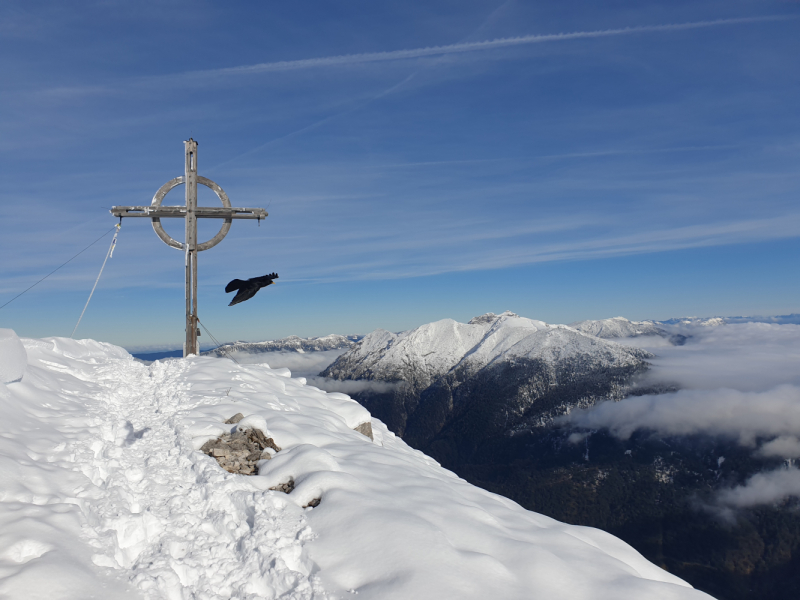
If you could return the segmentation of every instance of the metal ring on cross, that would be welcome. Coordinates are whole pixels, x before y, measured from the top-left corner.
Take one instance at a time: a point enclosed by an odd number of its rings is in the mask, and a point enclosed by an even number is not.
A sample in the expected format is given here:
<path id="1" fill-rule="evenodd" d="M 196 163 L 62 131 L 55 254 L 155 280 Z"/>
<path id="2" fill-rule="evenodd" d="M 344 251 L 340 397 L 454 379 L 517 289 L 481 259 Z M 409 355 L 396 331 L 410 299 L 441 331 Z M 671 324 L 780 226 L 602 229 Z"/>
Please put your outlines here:
<path id="1" fill-rule="evenodd" d="M 152 200 L 151 206 L 155 207 L 159 207 L 167 193 L 179 185 L 184 184 L 185 176 L 179 176 L 167 182 L 157 191 Z M 183 250 L 186 247 L 184 243 L 179 242 L 167 234 L 162 225 L 159 217 L 152 217 L 152 225 L 155 232 L 165 243 L 172 247 Z M 197 245 L 197 251 L 201 251 L 209 249 L 218 244 L 227 234 L 231 227 L 232 219 L 225 219 L 219 231 L 212 239 Z M 214 191 L 222 203 L 225 208 L 231 208 L 231 203 L 226 193 L 215 182 L 202 176 L 197 175 L 197 183 L 204 185 Z"/>

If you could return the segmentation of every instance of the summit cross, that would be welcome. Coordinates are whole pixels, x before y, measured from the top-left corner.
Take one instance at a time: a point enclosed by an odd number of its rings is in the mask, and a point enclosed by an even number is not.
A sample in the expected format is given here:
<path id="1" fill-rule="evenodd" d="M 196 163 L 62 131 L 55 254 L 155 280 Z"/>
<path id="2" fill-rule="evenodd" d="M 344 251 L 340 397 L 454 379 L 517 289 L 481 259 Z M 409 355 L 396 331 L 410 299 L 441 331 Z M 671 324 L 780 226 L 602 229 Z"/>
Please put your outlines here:
<path id="1" fill-rule="evenodd" d="M 199 353 L 197 303 L 197 253 L 215 246 L 228 234 L 233 219 L 264 219 L 268 214 L 264 208 L 233 208 L 228 197 L 221 187 L 211 180 L 197 174 L 197 142 L 190 138 L 185 144 L 185 175 L 174 178 L 163 185 L 155 194 L 150 206 L 112 206 L 110 213 L 121 219 L 127 217 L 139 217 L 150 218 L 155 232 L 168 246 L 185 251 L 186 312 L 186 335 L 183 356 Z M 223 223 L 218 233 L 209 241 L 197 243 L 197 218 L 212 218 L 223 219 Z M 179 242 L 167 234 L 161 223 L 161 218 L 185 218 L 185 242 Z M 223 207 L 197 207 L 197 184 L 202 184 L 214 191 L 222 203 Z M 169 191 L 181 184 L 185 184 L 185 206 L 162 206 L 162 201 Z"/>

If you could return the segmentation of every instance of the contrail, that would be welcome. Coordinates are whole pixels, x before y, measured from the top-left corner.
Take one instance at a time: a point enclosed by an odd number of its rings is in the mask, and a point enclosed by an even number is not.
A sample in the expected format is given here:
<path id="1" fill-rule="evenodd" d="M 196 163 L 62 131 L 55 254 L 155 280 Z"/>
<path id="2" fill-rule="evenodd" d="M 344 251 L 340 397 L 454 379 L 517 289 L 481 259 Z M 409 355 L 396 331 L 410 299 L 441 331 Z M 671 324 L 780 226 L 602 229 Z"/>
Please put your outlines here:
<path id="1" fill-rule="evenodd" d="M 662 32 L 708 28 L 733 25 L 786 20 L 798 18 L 794 15 L 773 15 L 769 16 L 723 19 L 682 23 L 628 27 L 624 28 L 553 34 L 532 35 L 491 40 L 412 49 L 344 55 L 296 60 L 272 62 L 209 70 L 194 71 L 183 73 L 185 77 L 203 77 L 211 75 L 228 75 L 295 70 L 333 66 L 401 60 L 432 56 L 480 51 L 506 47 L 577 39 L 598 38 L 653 32 Z"/>

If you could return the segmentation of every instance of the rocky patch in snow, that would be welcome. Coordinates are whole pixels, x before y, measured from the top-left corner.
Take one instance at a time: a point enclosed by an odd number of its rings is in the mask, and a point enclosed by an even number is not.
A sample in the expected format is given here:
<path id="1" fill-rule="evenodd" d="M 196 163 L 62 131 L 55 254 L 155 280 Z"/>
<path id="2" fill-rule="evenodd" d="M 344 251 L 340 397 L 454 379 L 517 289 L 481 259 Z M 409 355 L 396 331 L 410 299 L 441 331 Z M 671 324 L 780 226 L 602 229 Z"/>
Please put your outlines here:
<path id="1" fill-rule="evenodd" d="M 256 475 L 259 460 L 270 460 L 273 454 L 281 450 L 271 437 L 267 437 L 262 430 L 255 428 L 244 428 L 240 430 L 236 428 L 233 432 L 208 441 L 201 448 L 202 452 L 216 459 L 220 466 L 226 471 L 230 473 L 246 475 Z M 225 424 L 236 424 L 245 419 L 240 412 L 233 417 L 227 420 Z"/>

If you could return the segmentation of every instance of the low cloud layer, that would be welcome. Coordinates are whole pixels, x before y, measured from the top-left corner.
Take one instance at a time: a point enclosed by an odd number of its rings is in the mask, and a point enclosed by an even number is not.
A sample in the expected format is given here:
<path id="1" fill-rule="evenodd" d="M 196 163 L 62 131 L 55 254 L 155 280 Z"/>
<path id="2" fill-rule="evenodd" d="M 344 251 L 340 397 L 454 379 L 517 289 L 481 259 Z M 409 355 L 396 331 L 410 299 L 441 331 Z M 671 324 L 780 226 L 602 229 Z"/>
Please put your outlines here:
<path id="1" fill-rule="evenodd" d="M 765 391 L 782 384 L 800 385 L 800 371 L 797 367 L 800 362 L 800 326 L 762 323 L 744 323 L 710 327 L 677 328 L 676 332 L 691 336 L 684 346 L 655 346 L 651 349 L 658 357 L 652 361 L 653 368 L 646 383 L 658 382 L 675 383 L 681 388 L 710 390 L 722 388 L 744 391 Z"/>
<path id="2" fill-rule="evenodd" d="M 681 388 L 677 393 L 631 397 L 617 403 L 607 402 L 583 411 L 576 411 L 564 419 L 565 423 L 589 429 L 607 429 L 618 438 L 627 439 L 638 429 L 646 429 L 668 435 L 711 434 L 738 439 L 743 445 L 753 445 L 758 437 L 769 441 L 758 451 L 761 456 L 792 458 L 797 456 L 800 436 L 800 338 L 800 326 L 759 323 L 745 323 L 710 327 L 681 328 L 675 332 L 690 336 L 684 346 L 664 346 L 664 338 L 636 338 L 621 341 L 649 349 L 656 354 L 652 369 L 640 385 L 669 384 Z"/>
<path id="3" fill-rule="evenodd" d="M 347 394 L 354 394 L 368 390 L 379 393 L 386 393 L 394 391 L 402 384 L 379 381 L 341 381 L 318 376 L 321 372 L 343 354 L 347 349 L 301 353 L 295 352 L 274 352 L 256 353 L 236 352 L 232 355 L 240 364 L 264 364 L 272 368 L 288 368 L 291 372 L 293 377 L 305 377 L 308 384 L 330 392 L 339 392 Z"/>
<path id="4" fill-rule="evenodd" d="M 756 454 L 759 456 L 767 458 L 772 457 L 778 457 L 790 459 L 800 458 L 800 439 L 794 436 L 789 435 L 785 436 L 781 436 L 761 446 Z"/>
<path id="5" fill-rule="evenodd" d="M 620 439 L 628 439 L 636 430 L 648 430 L 664 435 L 688 435 L 703 434 L 728 438 L 753 449 L 753 456 L 766 459 L 782 458 L 789 461 L 800 458 L 800 355 L 800 326 L 765 323 L 744 323 L 710 327 L 684 328 L 677 332 L 690 336 L 685 346 L 665 346 L 663 339 L 619 340 L 624 343 L 632 342 L 655 353 L 653 369 L 639 385 L 670 384 L 681 388 L 675 393 L 630 397 L 619 402 L 605 402 L 589 409 L 576 411 L 562 419 L 563 423 L 586 430 L 606 430 Z M 720 491 L 711 510 L 730 517 L 735 509 L 779 502 L 790 496 L 800 496 L 800 470 L 793 468 L 755 474 L 745 484 Z"/>
<path id="6" fill-rule="evenodd" d="M 647 429 L 670 435 L 689 435 L 704 433 L 737 438 L 742 445 L 753 445 L 758 437 L 790 436 L 800 432 L 800 386 L 783 385 L 764 392 L 744 392 L 728 389 L 702 390 L 681 390 L 676 393 L 629 398 L 620 402 L 605 402 L 591 409 L 573 413 L 570 420 L 572 424 L 591 429 L 607 428 L 612 434 L 621 439 L 628 439 L 637 429 Z"/>
<path id="7" fill-rule="evenodd" d="M 347 394 L 355 394 L 365 391 L 370 391 L 376 393 L 388 393 L 396 390 L 404 384 L 381 381 L 355 380 L 338 380 L 320 377 L 308 377 L 307 383 L 314 386 L 329 392 L 339 392 Z"/>
<path id="8" fill-rule="evenodd" d="M 296 352 L 271 352 L 257 353 L 233 352 L 232 356 L 241 364 L 265 364 L 272 368 L 289 368 L 293 377 L 315 377 L 348 349 L 332 350 L 302 353 Z"/>
<path id="9" fill-rule="evenodd" d="M 717 498 L 718 506 L 729 509 L 737 509 L 780 502 L 791 496 L 800 496 L 800 469 L 790 468 L 763 473 L 759 473 L 749 478 L 745 484 L 721 491 Z"/>

